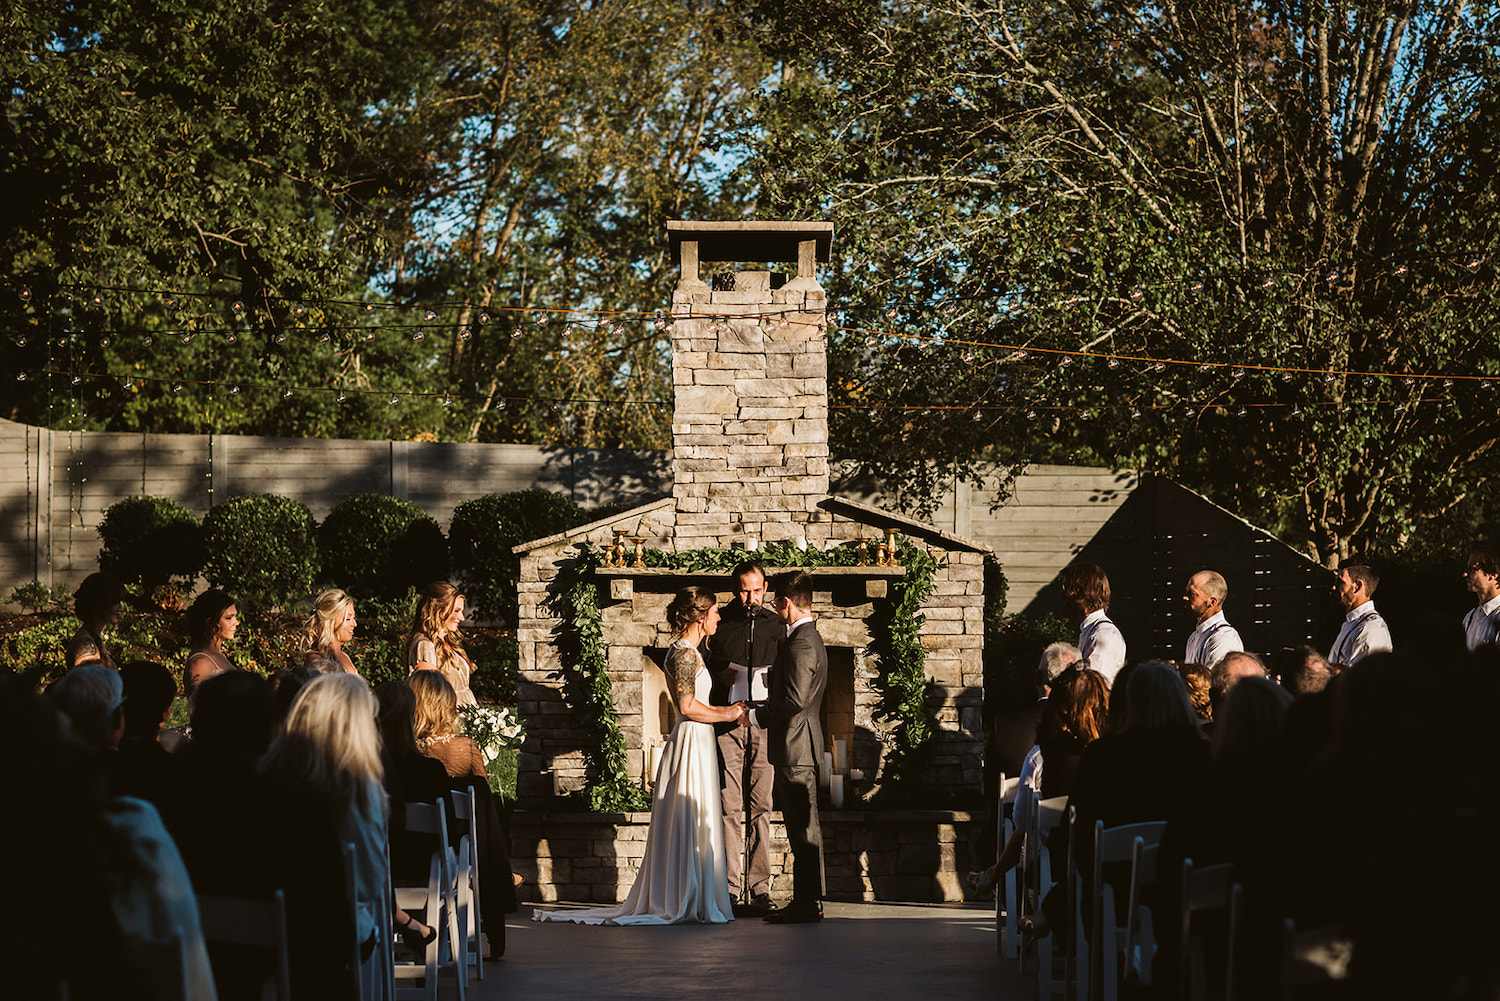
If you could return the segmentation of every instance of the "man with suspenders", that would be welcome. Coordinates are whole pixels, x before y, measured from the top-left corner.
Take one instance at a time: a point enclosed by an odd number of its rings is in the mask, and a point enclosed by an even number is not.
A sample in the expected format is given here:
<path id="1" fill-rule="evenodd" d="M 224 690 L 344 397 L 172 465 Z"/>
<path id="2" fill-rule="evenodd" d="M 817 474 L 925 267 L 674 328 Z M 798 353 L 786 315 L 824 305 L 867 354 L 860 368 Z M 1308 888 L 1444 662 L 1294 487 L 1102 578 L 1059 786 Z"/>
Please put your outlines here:
<path id="1" fill-rule="evenodd" d="M 1214 667 L 1227 653 L 1245 650 L 1241 637 L 1225 618 L 1223 607 L 1227 594 L 1227 583 L 1221 574 L 1212 570 L 1201 570 L 1190 577 L 1183 596 L 1184 602 L 1196 617 L 1197 626 L 1187 639 L 1184 663 Z"/>
<path id="2" fill-rule="evenodd" d="M 1350 667 L 1372 653 L 1390 652 L 1393 648 L 1387 624 L 1375 609 L 1372 599 L 1379 580 L 1378 574 L 1371 566 L 1359 564 L 1347 564 L 1339 570 L 1333 586 L 1334 592 L 1347 615 L 1328 657 L 1330 663 Z"/>

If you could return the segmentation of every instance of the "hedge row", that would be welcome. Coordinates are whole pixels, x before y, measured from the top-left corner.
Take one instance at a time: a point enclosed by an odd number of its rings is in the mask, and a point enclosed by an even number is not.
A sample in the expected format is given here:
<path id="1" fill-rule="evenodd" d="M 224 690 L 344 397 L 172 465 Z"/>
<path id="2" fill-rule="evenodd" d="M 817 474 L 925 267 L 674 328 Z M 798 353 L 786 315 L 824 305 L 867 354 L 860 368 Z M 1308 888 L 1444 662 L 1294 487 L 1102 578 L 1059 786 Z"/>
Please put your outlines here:
<path id="1" fill-rule="evenodd" d="M 381 608 L 407 607 L 413 590 L 455 574 L 461 581 L 475 617 L 494 621 L 513 618 L 520 561 L 510 551 L 518 543 L 564 531 L 622 508 L 584 509 L 564 495 L 533 489 L 469 500 L 457 506 L 447 540 L 436 521 L 411 502 L 377 494 L 354 495 L 336 506 L 319 525 L 303 503 L 269 493 L 236 497 L 212 508 L 200 524 L 192 513 L 169 497 L 130 497 L 110 506 L 98 528 L 103 543 L 99 568 L 145 591 L 183 591 L 200 575 L 251 609 L 281 609 L 325 586 L 338 587 Z"/>

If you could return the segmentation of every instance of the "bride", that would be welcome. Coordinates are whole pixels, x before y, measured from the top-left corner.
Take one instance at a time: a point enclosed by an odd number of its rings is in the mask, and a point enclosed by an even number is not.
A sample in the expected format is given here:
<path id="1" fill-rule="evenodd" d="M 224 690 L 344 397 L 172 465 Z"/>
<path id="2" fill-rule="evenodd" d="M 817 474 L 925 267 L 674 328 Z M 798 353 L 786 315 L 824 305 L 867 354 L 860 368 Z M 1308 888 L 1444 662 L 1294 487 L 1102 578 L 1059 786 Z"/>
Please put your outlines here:
<path id="1" fill-rule="evenodd" d="M 618 906 L 575 911 L 533 911 L 534 920 L 624 925 L 727 922 L 733 920 L 728 887 L 719 784 L 717 748 L 713 723 L 745 721 L 744 706 L 709 706 L 710 678 L 697 647 L 718 628 L 719 616 L 716 597 L 713 591 L 694 586 L 679 590 L 666 611 L 673 638 L 664 671 L 680 717 L 664 747 L 657 776 L 644 858 L 626 900 Z"/>

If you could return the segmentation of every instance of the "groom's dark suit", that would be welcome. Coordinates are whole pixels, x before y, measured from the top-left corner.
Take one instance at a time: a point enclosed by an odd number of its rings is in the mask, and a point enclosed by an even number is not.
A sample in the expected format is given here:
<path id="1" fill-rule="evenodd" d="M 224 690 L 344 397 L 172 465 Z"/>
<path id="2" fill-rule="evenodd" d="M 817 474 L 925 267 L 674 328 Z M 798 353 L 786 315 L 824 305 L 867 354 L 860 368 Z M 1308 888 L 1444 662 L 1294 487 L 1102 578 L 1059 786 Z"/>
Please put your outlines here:
<path id="1" fill-rule="evenodd" d="M 768 698 L 757 719 L 768 729 L 767 756 L 776 769 L 776 789 L 782 803 L 783 816 L 794 859 L 792 909 L 817 908 L 824 889 L 821 827 L 817 811 L 818 767 L 824 742 L 820 713 L 828 672 L 827 653 L 814 622 L 810 618 L 799 623 L 782 645 L 770 673 Z"/>

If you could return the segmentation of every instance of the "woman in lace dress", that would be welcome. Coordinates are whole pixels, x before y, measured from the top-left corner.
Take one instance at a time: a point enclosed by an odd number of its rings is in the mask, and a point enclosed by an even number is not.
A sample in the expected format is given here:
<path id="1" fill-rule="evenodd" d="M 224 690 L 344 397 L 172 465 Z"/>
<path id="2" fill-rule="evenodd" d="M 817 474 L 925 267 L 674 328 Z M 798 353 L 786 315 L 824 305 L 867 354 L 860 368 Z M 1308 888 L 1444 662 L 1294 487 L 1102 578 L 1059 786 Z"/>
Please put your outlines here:
<path id="1" fill-rule="evenodd" d="M 438 671 L 446 678 L 454 690 L 458 706 L 472 706 L 477 703 L 468 683 L 473 669 L 461 645 L 459 627 L 464 620 L 465 598 L 451 583 L 440 581 L 429 585 L 424 591 L 415 615 L 411 634 L 406 647 L 405 659 L 409 675 L 421 670 Z"/>
<path id="2" fill-rule="evenodd" d="M 709 706 L 710 677 L 697 647 L 717 630 L 719 615 L 714 592 L 693 586 L 678 592 L 666 611 L 673 638 L 664 669 L 679 717 L 664 747 L 657 775 L 645 854 L 627 899 L 619 906 L 576 911 L 533 911 L 533 919 L 615 925 L 697 923 L 723 923 L 733 920 L 727 878 L 715 722 L 744 723 L 744 706 Z"/>

